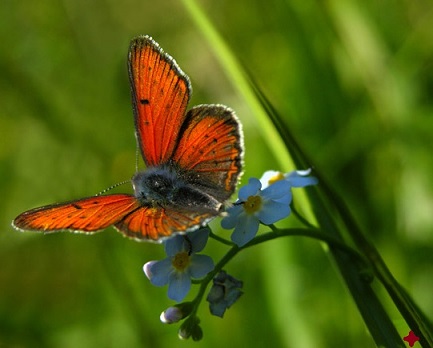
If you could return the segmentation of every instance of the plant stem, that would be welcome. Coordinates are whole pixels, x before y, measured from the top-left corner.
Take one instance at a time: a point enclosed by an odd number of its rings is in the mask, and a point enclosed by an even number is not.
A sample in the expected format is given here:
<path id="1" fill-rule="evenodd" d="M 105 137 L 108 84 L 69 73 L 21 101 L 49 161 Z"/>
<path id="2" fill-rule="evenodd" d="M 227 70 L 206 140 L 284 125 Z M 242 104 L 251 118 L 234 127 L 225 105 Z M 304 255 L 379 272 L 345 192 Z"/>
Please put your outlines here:
<path id="1" fill-rule="evenodd" d="M 197 311 L 208 285 L 212 280 L 235 255 L 239 252 L 250 247 L 261 244 L 261 243 L 281 237 L 298 236 L 303 236 L 319 240 L 345 252 L 353 258 L 367 269 L 367 264 L 362 256 L 355 250 L 341 242 L 316 229 L 294 228 L 280 230 L 273 225 L 269 225 L 272 231 L 256 237 L 244 246 L 240 247 L 231 243 L 229 244 L 233 245 L 230 249 L 216 265 L 214 269 L 200 282 L 200 287 L 198 293 L 193 301 L 194 305 L 191 315 L 195 315 Z M 225 244 L 228 244 L 226 240 L 215 235 L 211 232 L 210 236 L 219 241 Z"/>

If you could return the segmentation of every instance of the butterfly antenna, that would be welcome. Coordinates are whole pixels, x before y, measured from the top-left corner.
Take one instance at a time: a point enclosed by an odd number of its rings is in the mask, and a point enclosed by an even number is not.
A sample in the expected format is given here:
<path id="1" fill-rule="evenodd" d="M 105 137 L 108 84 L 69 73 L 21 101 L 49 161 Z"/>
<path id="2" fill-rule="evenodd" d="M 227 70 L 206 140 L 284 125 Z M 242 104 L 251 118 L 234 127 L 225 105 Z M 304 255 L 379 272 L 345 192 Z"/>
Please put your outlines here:
<path id="1" fill-rule="evenodd" d="M 136 168 L 136 172 L 138 172 L 139 158 L 139 150 L 138 145 L 137 143 L 136 152 L 136 164 L 135 162 Z"/>
<path id="2" fill-rule="evenodd" d="M 113 185 L 96 194 L 96 196 L 98 196 L 102 195 L 111 190 L 119 186 L 130 182 L 130 180 L 126 180 L 121 182 L 120 182 Z"/>

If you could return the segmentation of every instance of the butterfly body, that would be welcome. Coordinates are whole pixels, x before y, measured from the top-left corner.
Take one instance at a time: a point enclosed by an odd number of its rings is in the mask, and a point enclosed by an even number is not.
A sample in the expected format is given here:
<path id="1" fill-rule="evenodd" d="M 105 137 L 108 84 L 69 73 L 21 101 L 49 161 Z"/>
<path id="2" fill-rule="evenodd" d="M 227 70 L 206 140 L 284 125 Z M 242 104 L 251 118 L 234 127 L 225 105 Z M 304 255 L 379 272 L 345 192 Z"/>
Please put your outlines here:
<path id="1" fill-rule="evenodd" d="M 186 173 L 182 173 L 180 169 L 176 169 L 176 165 L 164 165 L 153 167 L 135 174 L 132 179 L 132 183 L 135 197 L 143 206 L 158 207 L 182 207 L 186 209 L 208 211 L 217 214 L 222 207 L 222 203 L 210 194 L 199 188 L 197 184 L 193 182 L 191 176 Z"/>
<path id="2" fill-rule="evenodd" d="M 11 224 L 17 229 L 50 232 L 67 230 L 77 232 L 90 233 L 102 230 L 111 225 L 125 235 L 134 239 L 160 242 L 176 233 L 184 233 L 195 230 L 221 213 L 226 202 L 234 191 L 242 171 L 243 141 L 241 126 L 233 111 L 228 107 L 217 104 L 196 106 L 186 111 L 187 106 L 192 90 L 189 78 L 179 67 L 172 57 L 165 53 L 150 36 L 139 36 L 131 41 L 128 56 L 128 64 L 137 141 L 147 168 L 134 174 L 131 181 L 135 194 L 117 194 L 101 195 L 35 208 L 18 215 Z"/>

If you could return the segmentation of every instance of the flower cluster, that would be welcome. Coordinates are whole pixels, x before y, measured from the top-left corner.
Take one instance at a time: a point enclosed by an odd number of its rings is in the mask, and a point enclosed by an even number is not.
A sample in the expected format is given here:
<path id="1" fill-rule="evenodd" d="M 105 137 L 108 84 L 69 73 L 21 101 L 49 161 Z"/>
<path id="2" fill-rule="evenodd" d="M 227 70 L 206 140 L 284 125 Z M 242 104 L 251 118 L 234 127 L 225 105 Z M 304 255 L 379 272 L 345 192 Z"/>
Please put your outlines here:
<path id="1" fill-rule="evenodd" d="M 213 260 L 208 256 L 199 254 L 204 248 L 210 234 L 210 228 L 206 227 L 183 235 L 177 235 L 165 241 L 164 246 L 167 257 L 160 261 L 149 261 L 143 267 L 144 272 L 153 285 L 160 286 L 168 285 L 168 297 L 177 302 L 182 301 L 188 293 L 192 283 L 191 279 L 198 279 L 206 277 L 200 281 L 202 288 L 194 301 L 179 303 L 163 312 L 160 317 L 162 322 L 170 324 L 185 319 L 179 330 L 179 337 L 183 339 L 190 337 L 194 340 L 201 339 L 202 333 L 196 311 L 208 282 L 213 278 L 213 284 L 206 299 L 209 303 L 210 313 L 216 316 L 223 317 L 225 311 L 233 305 L 243 293 L 241 289 L 243 285 L 242 281 L 236 279 L 221 269 L 226 262 L 218 262 L 218 268 L 214 270 Z M 238 200 L 226 210 L 226 214 L 221 222 L 221 226 L 226 229 L 234 229 L 230 239 L 235 246 L 232 250 L 233 255 L 255 238 L 260 224 L 270 225 L 290 215 L 292 198 L 291 189 L 317 184 L 317 179 L 311 176 L 311 170 L 303 170 L 285 174 L 274 171 L 269 171 L 264 174 L 261 179 L 251 178 L 246 185 L 239 190 Z M 216 239 L 228 244 L 223 238 L 211 235 Z M 205 277 L 213 271 L 212 276 Z"/>

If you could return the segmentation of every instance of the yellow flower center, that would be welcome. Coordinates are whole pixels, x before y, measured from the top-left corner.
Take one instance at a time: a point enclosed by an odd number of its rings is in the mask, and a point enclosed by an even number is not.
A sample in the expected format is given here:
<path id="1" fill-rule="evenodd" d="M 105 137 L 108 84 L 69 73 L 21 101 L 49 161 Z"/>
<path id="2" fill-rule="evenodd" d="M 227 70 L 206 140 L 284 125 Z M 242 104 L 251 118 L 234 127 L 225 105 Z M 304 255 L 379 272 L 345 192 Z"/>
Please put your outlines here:
<path id="1" fill-rule="evenodd" d="M 172 264 L 175 269 L 180 272 L 184 271 L 189 265 L 190 261 L 190 256 L 187 252 L 183 251 L 185 252 L 180 252 L 175 255 L 172 261 Z"/>
<path id="2" fill-rule="evenodd" d="M 272 177 L 268 180 L 268 184 L 270 185 L 278 181 L 285 179 L 284 175 L 282 174 L 284 173 L 278 172 L 277 174 Z"/>
<path id="3" fill-rule="evenodd" d="M 244 208 L 247 214 L 252 214 L 260 210 L 262 203 L 262 198 L 259 196 L 249 196 L 246 202 L 244 202 Z"/>

